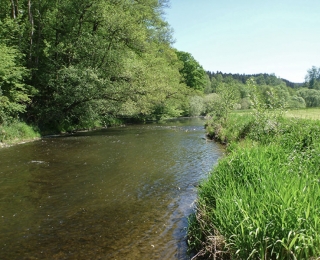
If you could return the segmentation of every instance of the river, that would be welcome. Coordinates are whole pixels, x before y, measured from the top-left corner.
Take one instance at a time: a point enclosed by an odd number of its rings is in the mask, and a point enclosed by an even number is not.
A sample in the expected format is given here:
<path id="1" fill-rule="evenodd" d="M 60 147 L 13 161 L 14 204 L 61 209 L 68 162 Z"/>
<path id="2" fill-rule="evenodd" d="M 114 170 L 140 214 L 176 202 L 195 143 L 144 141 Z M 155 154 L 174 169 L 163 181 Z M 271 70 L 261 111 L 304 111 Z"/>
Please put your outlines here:
<path id="1" fill-rule="evenodd" d="M 0 149 L 0 259 L 5 260 L 20 259 L 121 259 L 188 259 L 186 240 L 187 216 L 193 211 L 197 184 L 204 179 L 223 152 L 223 148 L 217 144 L 206 140 L 203 125 L 203 119 L 195 118 L 167 121 L 161 124 L 148 124 L 104 129 L 97 131 L 77 133 L 72 135 L 46 138 L 33 142 Z"/>

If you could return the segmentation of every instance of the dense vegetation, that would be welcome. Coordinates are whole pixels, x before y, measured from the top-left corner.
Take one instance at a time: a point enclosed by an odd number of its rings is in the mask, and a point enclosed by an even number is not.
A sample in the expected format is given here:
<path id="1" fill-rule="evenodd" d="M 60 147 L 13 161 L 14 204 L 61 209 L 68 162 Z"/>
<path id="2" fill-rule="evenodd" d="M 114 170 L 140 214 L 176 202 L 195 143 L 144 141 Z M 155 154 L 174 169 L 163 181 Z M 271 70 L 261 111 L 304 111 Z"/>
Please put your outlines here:
<path id="1" fill-rule="evenodd" d="M 208 178 L 199 187 L 199 195 L 196 213 L 189 218 L 188 240 L 190 249 L 198 252 L 194 258 L 219 259 L 317 259 L 320 254 L 320 228 L 319 224 L 320 204 L 319 171 L 320 159 L 320 121 L 284 117 L 284 111 L 276 96 L 269 97 L 268 103 L 261 97 L 254 80 L 249 80 L 247 86 L 251 91 L 250 98 L 252 106 L 252 111 L 245 113 L 230 113 L 226 119 L 222 114 L 208 121 L 207 126 L 210 135 L 218 140 L 228 143 L 226 157 L 221 159 Z"/>
<path id="2" fill-rule="evenodd" d="M 320 68 L 313 67 L 307 73 L 304 83 L 293 83 L 277 77 L 273 74 L 260 74 L 252 75 L 228 74 L 220 72 L 211 72 L 207 71 L 208 78 L 208 82 L 203 90 L 204 94 L 191 98 L 189 115 L 209 115 L 212 117 L 218 117 L 223 114 L 226 119 L 228 112 L 226 111 L 252 109 L 254 105 L 251 99 L 253 89 L 255 89 L 256 95 L 264 105 L 270 108 L 275 106 L 284 109 L 295 109 L 320 107 Z M 256 88 L 250 88 L 247 83 L 251 80 L 254 80 Z"/>
<path id="3" fill-rule="evenodd" d="M 145 120 L 157 120 L 168 117 L 204 115 L 213 111 L 213 107 L 223 103 L 230 109 L 250 109 L 250 104 L 245 83 L 250 75 L 227 74 L 206 72 L 191 54 L 177 50 L 172 47 L 172 31 L 169 25 L 163 18 L 164 11 L 168 4 L 168 0 L 153 0 L 139 1 L 115 0 L 109 1 L 97 0 L 93 1 L 75 0 L 58 1 L 38 0 L 1 1 L 0 6 L 0 139 L 4 141 L 8 128 L 25 121 L 32 129 L 43 133 L 71 131 L 121 123 L 124 119 Z M 273 75 L 264 74 L 254 75 L 260 91 L 266 98 L 270 90 L 280 96 L 284 103 L 293 108 L 320 106 L 319 68 L 314 67 L 308 71 L 304 86 L 279 79 Z M 233 108 L 226 99 L 232 100 Z"/>
<path id="4" fill-rule="evenodd" d="M 273 74 L 259 73 L 261 74 L 240 74 L 224 73 L 220 71 L 214 72 L 206 71 L 211 81 L 214 76 L 216 78 L 219 73 L 223 77 L 221 78 L 231 77 L 235 80 L 239 81 L 241 83 L 245 84 L 249 78 L 255 78 L 258 84 L 277 85 L 281 84 L 283 82 L 289 87 L 293 88 L 297 88 L 303 86 L 303 83 L 294 83 L 282 78 L 278 78 Z"/>
<path id="5" fill-rule="evenodd" d="M 207 83 L 207 76 L 204 70 L 194 59 L 191 54 L 180 52 L 172 48 L 171 29 L 163 17 L 163 11 L 169 1 L 163 0 L 129 1 L 125 0 L 107 1 L 97 0 L 93 1 L 73 0 L 60 1 L 36 0 L 13 0 L 0 2 L 0 127 L 3 129 L 20 121 L 33 125 L 44 132 L 51 131 L 60 132 L 118 123 L 124 118 L 131 118 L 141 120 L 187 115 L 189 111 L 189 96 L 202 91 Z"/>
<path id="6" fill-rule="evenodd" d="M 261 96 L 266 100 L 268 99 L 271 92 L 276 95 L 283 101 L 283 105 L 289 108 L 320 107 L 320 86 L 319 88 L 320 80 L 320 68 L 315 67 L 313 66 L 307 73 L 304 83 L 293 83 L 283 79 L 278 78 L 273 74 L 240 75 L 238 74 L 226 74 L 219 72 L 215 73 L 211 72 L 207 72 L 211 82 L 210 88 L 206 89 L 206 93 L 216 92 L 216 89 L 223 84 L 230 85 L 230 82 L 237 87 L 239 94 L 239 98 L 237 102 L 239 109 L 246 109 L 251 106 L 248 102 L 248 89 L 246 88 L 246 84 L 249 79 L 254 79 Z"/>

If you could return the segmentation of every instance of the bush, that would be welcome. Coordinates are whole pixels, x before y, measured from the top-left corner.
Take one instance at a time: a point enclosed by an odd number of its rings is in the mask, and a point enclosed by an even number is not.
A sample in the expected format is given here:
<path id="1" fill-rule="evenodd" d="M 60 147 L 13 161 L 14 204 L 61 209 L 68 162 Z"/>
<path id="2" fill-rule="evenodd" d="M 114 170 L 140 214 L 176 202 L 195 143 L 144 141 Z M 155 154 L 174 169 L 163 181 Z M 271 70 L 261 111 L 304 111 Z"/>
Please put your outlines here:
<path id="1" fill-rule="evenodd" d="M 201 115 L 204 111 L 204 102 L 202 97 L 198 96 L 192 96 L 190 99 L 189 115 L 192 116 L 197 116 Z"/>
<path id="2" fill-rule="evenodd" d="M 291 98 L 290 96 L 290 99 L 288 103 L 288 107 L 291 108 L 299 109 L 300 108 L 306 108 L 306 104 L 305 100 L 301 97 L 296 96 L 292 96 Z"/>
<path id="3" fill-rule="evenodd" d="M 215 110 L 218 105 L 220 101 L 220 99 L 219 95 L 215 93 L 211 93 L 211 94 L 206 95 L 203 100 L 204 100 L 205 114 L 207 114 Z"/>
<path id="4" fill-rule="evenodd" d="M 320 90 L 312 89 L 307 89 L 303 88 L 299 90 L 298 89 L 297 94 L 298 96 L 303 98 L 305 100 L 306 106 L 307 107 L 320 107 Z"/>

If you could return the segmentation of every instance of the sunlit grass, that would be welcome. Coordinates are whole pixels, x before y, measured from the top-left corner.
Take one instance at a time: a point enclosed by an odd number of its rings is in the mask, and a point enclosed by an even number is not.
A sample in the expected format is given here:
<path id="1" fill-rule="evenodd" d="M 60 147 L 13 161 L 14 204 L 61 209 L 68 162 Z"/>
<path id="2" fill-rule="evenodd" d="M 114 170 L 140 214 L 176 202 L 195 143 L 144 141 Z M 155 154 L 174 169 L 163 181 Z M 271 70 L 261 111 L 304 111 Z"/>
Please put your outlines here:
<path id="1" fill-rule="evenodd" d="M 38 130 L 31 126 L 30 126 L 23 122 L 16 121 L 8 125 L 0 125 L 0 144 L 9 144 L 19 143 L 24 141 L 28 141 L 40 138 L 40 134 Z"/>
<path id="2" fill-rule="evenodd" d="M 320 108 L 310 108 L 308 109 L 290 110 L 287 111 L 286 114 L 287 117 L 291 117 L 307 119 L 320 120 Z"/>
<path id="3" fill-rule="evenodd" d="M 220 161 L 207 180 L 200 185 L 196 214 L 190 217 L 189 238 L 189 246 L 198 252 L 198 256 L 204 256 L 211 259 L 318 259 L 320 255 L 320 188 L 319 184 L 320 150 L 320 121 L 307 119 L 295 119 L 286 117 L 274 122 L 272 116 L 257 124 L 246 116 L 235 114 L 230 119 L 230 124 L 220 131 L 227 139 L 236 141 L 228 144 L 228 155 Z M 316 108 L 306 112 L 320 112 Z M 245 138 L 239 143 L 239 137 Z"/>
<path id="4" fill-rule="evenodd" d="M 283 114 L 286 116 L 290 118 L 298 118 L 307 119 L 320 120 L 320 108 L 309 108 L 305 109 L 298 109 L 288 110 Z M 247 115 L 248 115 L 252 113 L 252 110 L 236 110 L 232 112 L 232 114 Z"/>

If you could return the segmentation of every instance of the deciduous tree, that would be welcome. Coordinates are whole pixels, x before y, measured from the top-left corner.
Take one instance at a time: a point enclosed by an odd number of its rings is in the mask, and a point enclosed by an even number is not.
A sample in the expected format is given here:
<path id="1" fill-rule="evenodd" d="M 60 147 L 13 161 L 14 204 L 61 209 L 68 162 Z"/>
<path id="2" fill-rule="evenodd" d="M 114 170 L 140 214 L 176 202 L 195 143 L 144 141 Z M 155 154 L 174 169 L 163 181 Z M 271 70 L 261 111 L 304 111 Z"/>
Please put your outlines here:
<path id="1" fill-rule="evenodd" d="M 17 50 L 11 47 L 6 46 L 4 43 L 0 43 L 0 124 L 4 122 L 13 118 L 17 118 L 20 113 L 24 112 L 27 105 L 30 101 L 30 96 L 35 93 L 35 89 L 32 87 L 24 83 L 26 77 L 28 77 L 29 71 L 25 67 L 21 66 L 19 61 L 22 57 L 21 53 Z"/>
<path id="2" fill-rule="evenodd" d="M 180 61 L 182 61 L 183 65 L 180 71 L 182 78 L 182 82 L 183 82 L 189 87 L 193 89 L 202 91 L 202 93 L 204 89 L 209 83 L 209 79 L 205 71 L 202 66 L 198 63 L 190 53 L 185 52 L 181 51 L 177 51 L 177 55 Z"/>
<path id="3" fill-rule="evenodd" d="M 320 90 L 320 67 L 318 68 L 315 66 L 312 67 L 312 68 L 308 70 L 308 73 L 305 78 L 306 83 L 309 89 L 315 89 Z"/>

